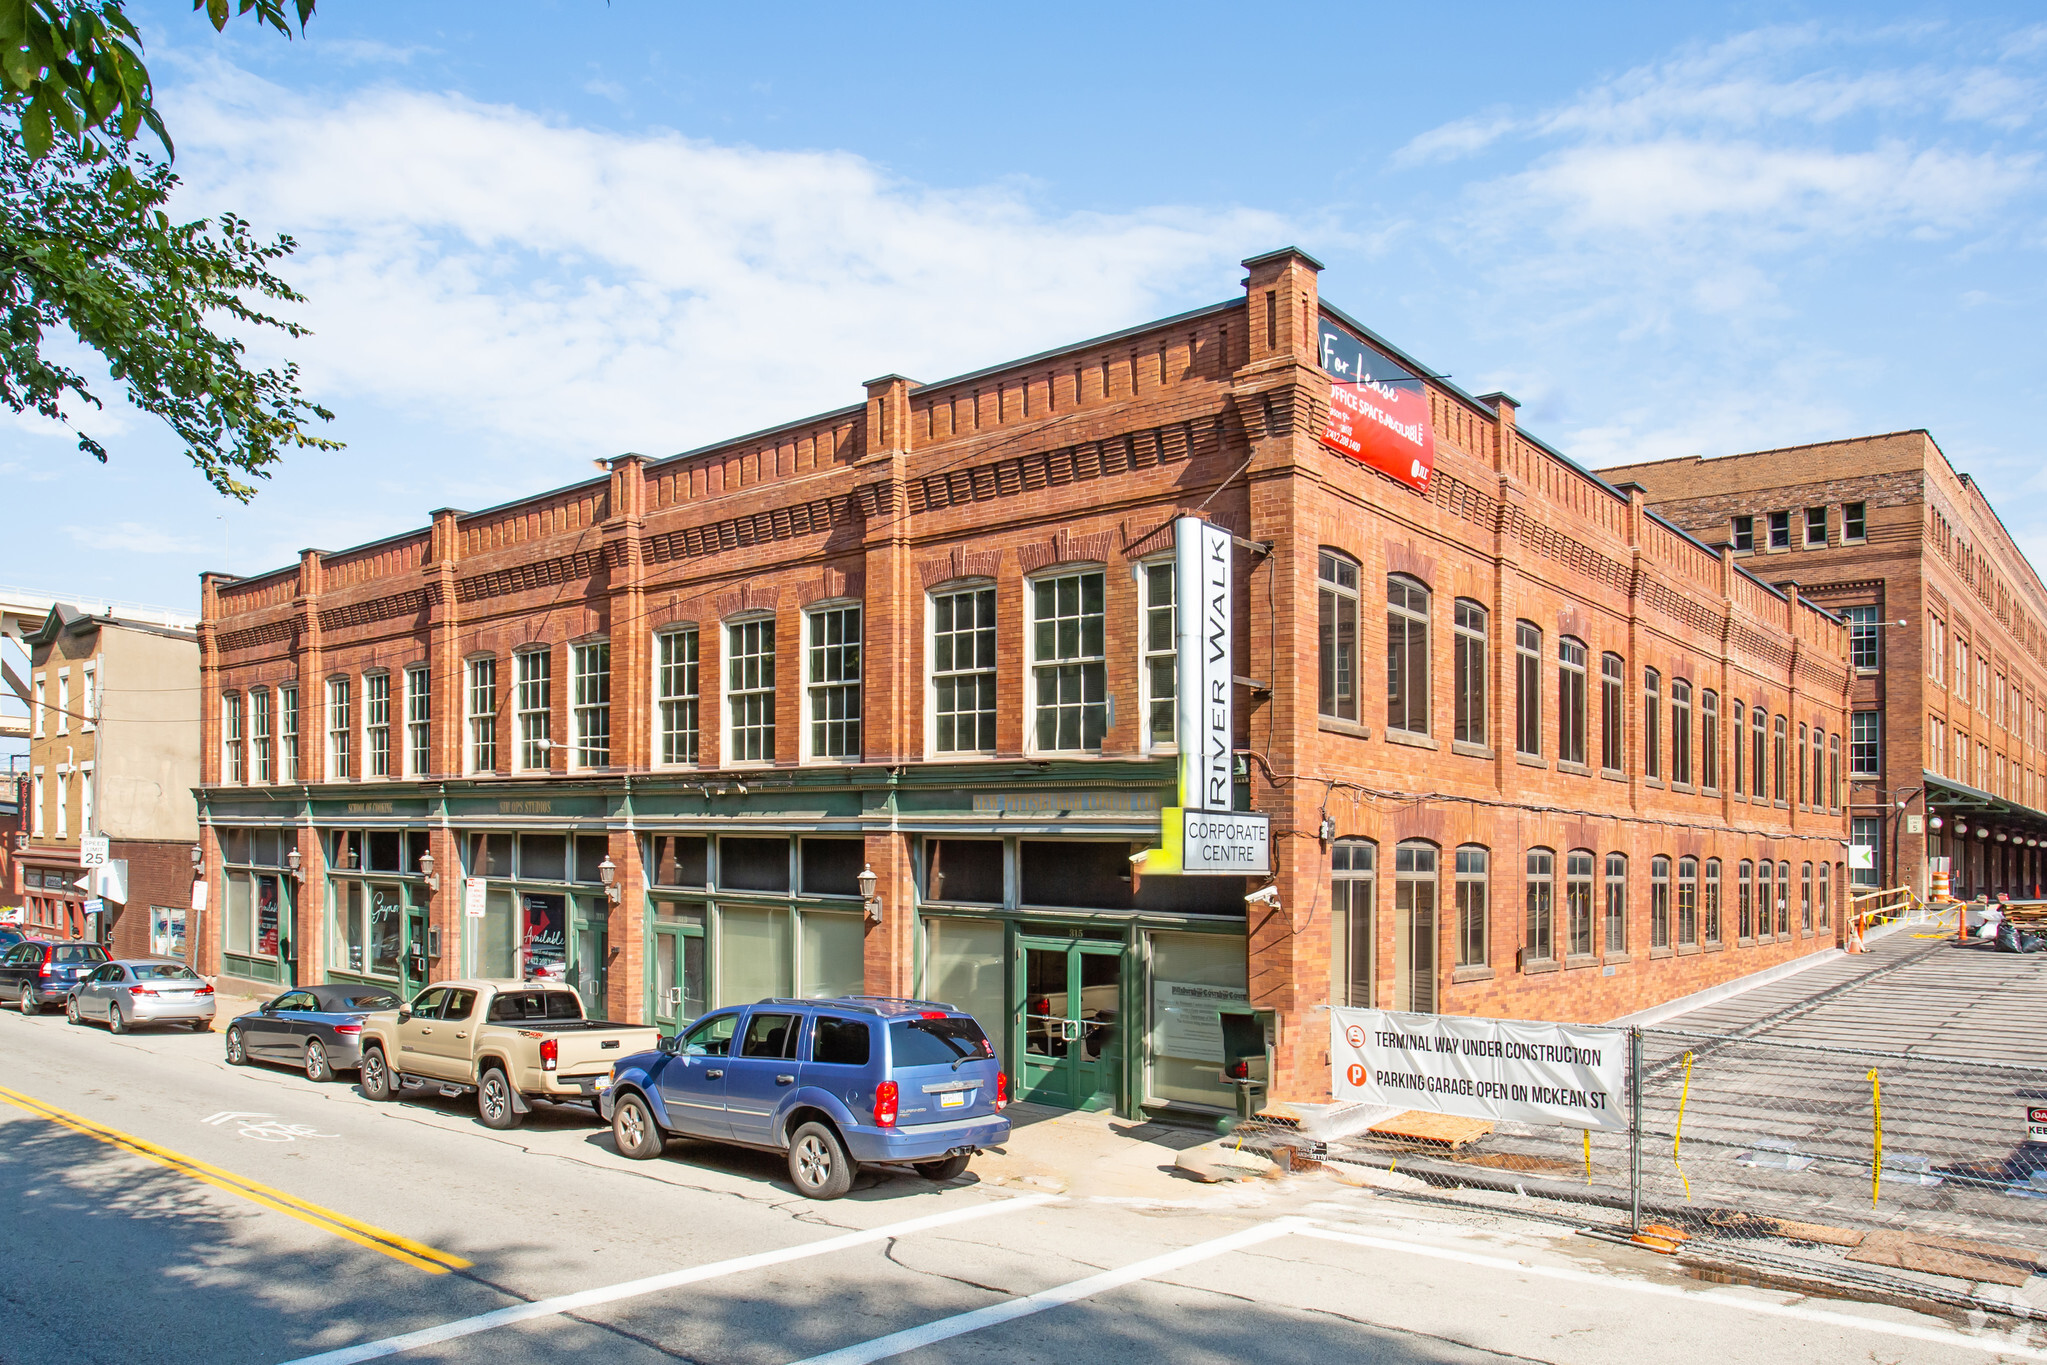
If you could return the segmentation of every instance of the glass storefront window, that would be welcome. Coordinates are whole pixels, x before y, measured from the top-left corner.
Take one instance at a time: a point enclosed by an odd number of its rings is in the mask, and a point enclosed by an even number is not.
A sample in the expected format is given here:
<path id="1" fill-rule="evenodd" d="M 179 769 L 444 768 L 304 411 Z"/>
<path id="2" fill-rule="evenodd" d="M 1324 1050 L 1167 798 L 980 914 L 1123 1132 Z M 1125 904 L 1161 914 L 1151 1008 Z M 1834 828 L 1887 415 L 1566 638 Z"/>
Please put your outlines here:
<path id="1" fill-rule="evenodd" d="M 245 875 L 227 873 L 225 879 L 226 883 L 225 912 L 226 940 L 225 947 L 227 952 L 246 956 L 253 954 L 252 889 L 249 878 Z"/>
<path id="2" fill-rule="evenodd" d="M 567 879 L 566 837 L 558 834 L 523 834 L 519 841 L 519 862 L 516 874 L 521 880 L 563 881 Z"/>
<path id="3" fill-rule="evenodd" d="M 793 955 L 790 915 L 785 908 L 764 909 L 720 907 L 717 953 L 719 1004 L 744 1004 L 771 997 L 786 997 L 791 994 L 790 971 Z"/>
<path id="4" fill-rule="evenodd" d="M 1150 1053 L 1149 1098 L 1227 1108 L 1236 1104 L 1235 1090 L 1221 1080 L 1222 1040 L 1219 1007 L 1248 1002 L 1246 940 L 1233 935 L 1162 933 L 1150 934 Z"/>
<path id="5" fill-rule="evenodd" d="M 996 905 L 1003 904 L 1003 843 L 999 840 L 934 839 L 925 840 L 925 900 Z"/>
<path id="6" fill-rule="evenodd" d="M 476 972 L 481 977 L 500 980 L 517 978 L 515 950 L 518 942 L 518 914 L 513 892 L 502 889 L 491 889 L 486 892 L 485 914 L 478 926 L 476 960 Z"/>
<path id="7" fill-rule="evenodd" d="M 522 898 L 521 954 L 525 978 L 561 981 L 567 980 L 567 901 L 565 896 L 545 894 L 524 894 Z"/>
<path id="8" fill-rule="evenodd" d="M 933 918 L 926 920 L 925 984 L 919 992 L 923 997 L 951 1005 L 973 1015 L 1006 1059 L 1011 1045 L 1006 1011 L 1005 926 L 999 921 Z"/>
<path id="9" fill-rule="evenodd" d="M 802 996 L 816 998 L 863 994 L 865 990 L 864 961 L 864 919 L 861 915 L 805 912 L 800 915 Z"/>

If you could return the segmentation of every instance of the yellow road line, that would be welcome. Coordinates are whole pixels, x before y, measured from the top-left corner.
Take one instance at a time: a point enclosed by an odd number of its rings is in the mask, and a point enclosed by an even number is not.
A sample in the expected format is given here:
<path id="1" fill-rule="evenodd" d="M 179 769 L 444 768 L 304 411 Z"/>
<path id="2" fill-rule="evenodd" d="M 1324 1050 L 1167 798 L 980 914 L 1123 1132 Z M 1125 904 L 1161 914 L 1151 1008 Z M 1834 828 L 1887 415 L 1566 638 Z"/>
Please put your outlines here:
<path id="1" fill-rule="evenodd" d="M 232 1194 L 286 1214 L 323 1231 L 385 1254 L 403 1263 L 436 1274 L 471 1266 L 468 1260 L 352 1218 L 235 1174 L 0 1086 L 0 1099 L 29 1113 Z"/>

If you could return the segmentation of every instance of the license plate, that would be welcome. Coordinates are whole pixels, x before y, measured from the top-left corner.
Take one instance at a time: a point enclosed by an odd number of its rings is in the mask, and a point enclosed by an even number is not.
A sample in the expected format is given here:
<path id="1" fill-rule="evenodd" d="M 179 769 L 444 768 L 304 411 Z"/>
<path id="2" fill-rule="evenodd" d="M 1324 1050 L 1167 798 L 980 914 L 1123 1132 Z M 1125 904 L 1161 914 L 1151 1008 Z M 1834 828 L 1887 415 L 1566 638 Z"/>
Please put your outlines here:
<path id="1" fill-rule="evenodd" d="M 971 1092 L 963 1091 L 943 1092 L 939 1097 L 940 1108 L 963 1107 L 967 1104 Z"/>

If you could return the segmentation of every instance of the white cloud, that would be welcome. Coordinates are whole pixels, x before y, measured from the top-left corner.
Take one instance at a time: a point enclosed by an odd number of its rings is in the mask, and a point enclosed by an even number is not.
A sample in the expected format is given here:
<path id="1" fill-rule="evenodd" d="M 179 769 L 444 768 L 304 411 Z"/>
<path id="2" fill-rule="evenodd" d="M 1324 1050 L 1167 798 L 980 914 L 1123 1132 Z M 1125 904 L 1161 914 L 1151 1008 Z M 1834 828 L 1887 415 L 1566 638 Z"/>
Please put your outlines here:
<path id="1" fill-rule="evenodd" d="M 907 183 L 851 153 L 770 151 L 658 133 L 632 136 L 568 127 L 519 110 L 388 88 L 332 105 L 291 95 L 233 70 L 215 71 L 174 110 L 191 207 L 231 205 L 260 224 L 290 228 L 302 247 L 285 272 L 312 300 L 301 315 L 317 335 L 294 349 L 311 389 L 331 400 L 374 398 L 461 428 L 594 450 L 663 453 L 861 399 L 860 380 L 893 370 L 930 380 L 1154 316 L 1168 303 L 1226 296 L 1235 259 L 1289 239 L 1281 219 L 1262 212 L 1161 207 L 1123 214 L 1047 214 L 1014 185 L 945 190 Z"/>

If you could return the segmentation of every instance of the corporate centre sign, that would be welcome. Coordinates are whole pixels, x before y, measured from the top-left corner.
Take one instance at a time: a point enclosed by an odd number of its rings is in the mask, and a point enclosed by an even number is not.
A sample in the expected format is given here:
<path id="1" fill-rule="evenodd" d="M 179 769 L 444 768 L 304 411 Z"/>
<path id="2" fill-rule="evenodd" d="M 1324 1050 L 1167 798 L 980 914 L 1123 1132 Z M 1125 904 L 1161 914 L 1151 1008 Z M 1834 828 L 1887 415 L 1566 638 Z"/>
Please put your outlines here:
<path id="1" fill-rule="evenodd" d="M 1331 381 L 1329 417 L 1319 440 L 1326 446 L 1419 490 L 1427 490 L 1434 463 L 1433 433 L 1428 401 L 1421 379 L 1325 316 L 1320 319 L 1320 364 Z"/>
<path id="2" fill-rule="evenodd" d="M 1332 1093 L 1337 1100 L 1394 1106 L 1480 1119 L 1583 1129 L 1626 1131 L 1627 1034 L 1621 1030 L 1560 1024 L 1331 1007 Z"/>

